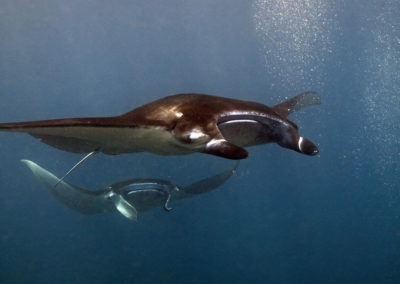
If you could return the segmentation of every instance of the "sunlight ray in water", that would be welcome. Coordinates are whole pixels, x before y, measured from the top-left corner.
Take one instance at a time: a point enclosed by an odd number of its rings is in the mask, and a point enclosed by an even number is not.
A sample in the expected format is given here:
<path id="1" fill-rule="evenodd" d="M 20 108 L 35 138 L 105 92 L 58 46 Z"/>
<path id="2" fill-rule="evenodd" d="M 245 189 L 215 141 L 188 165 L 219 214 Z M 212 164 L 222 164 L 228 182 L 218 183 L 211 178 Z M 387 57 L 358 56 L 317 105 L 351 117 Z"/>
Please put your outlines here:
<path id="1" fill-rule="evenodd" d="M 400 198 L 398 187 L 400 180 L 400 115 L 399 108 L 394 106 L 400 106 L 400 74 L 399 70 L 400 62 L 400 47 L 399 38 L 400 22 L 394 20 L 398 15 L 399 9 L 394 9 L 395 3 L 387 3 L 382 9 L 379 14 L 369 20 L 374 28 L 368 32 L 370 36 L 369 44 L 365 46 L 365 48 L 359 60 L 361 67 L 361 74 L 359 74 L 363 81 L 368 82 L 365 86 L 362 99 L 364 106 L 364 126 L 361 130 L 360 137 L 366 137 L 373 146 L 373 152 L 379 154 L 370 156 L 371 162 L 376 164 L 375 172 L 383 181 L 383 190 L 382 194 L 390 194 L 389 203 L 394 202 Z M 400 4 L 396 6 L 400 9 Z"/>
<path id="2" fill-rule="evenodd" d="M 293 0 L 256 0 L 253 5 L 254 13 L 254 20 L 255 28 L 260 37 L 265 60 L 266 69 L 270 76 L 274 78 L 273 82 L 277 82 L 280 86 L 295 87 L 303 86 L 309 82 L 313 82 L 314 86 L 321 83 L 324 62 L 326 58 L 332 51 L 333 40 L 331 38 L 332 29 L 336 26 L 335 21 L 336 16 L 334 13 L 333 4 L 323 0 L 309 0 L 305 1 Z M 340 6 L 339 2 L 336 6 Z"/>

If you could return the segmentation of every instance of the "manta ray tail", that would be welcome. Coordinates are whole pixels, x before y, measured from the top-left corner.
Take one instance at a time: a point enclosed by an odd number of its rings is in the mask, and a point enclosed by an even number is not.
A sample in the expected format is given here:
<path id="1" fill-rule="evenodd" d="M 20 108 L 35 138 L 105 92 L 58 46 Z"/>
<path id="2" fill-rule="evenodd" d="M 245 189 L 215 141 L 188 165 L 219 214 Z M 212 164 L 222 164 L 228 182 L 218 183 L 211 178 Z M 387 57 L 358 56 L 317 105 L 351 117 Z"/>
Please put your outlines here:
<path id="1" fill-rule="evenodd" d="M 36 177 L 49 191 L 53 195 L 61 202 L 70 208 L 84 214 L 95 214 L 115 211 L 114 204 L 109 199 L 105 197 L 106 190 L 92 191 L 85 190 L 60 180 L 59 178 L 30 160 L 21 160 L 32 172 Z M 57 187 L 54 186 L 58 183 Z"/>
<path id="2" fill-rule="evenodd" d="M 76 168 L 84 161 L 91 156 L 96 153 L 97 153 L 97 151 L 93 151 L 89 153 L 74 165 L 64 176 L 60 179 L 59 180 L 54 186 L 55 187 L 57 187 L 58 184 L 63 181 L 65 177 L 66 177 Z"/>
<path id="3" fill-rule="evenodd" d="M 307 106 L 319 104 L 321 103 L 321 99 L 319 95 L 317 93 L 310 91 L 308 91 L 300 94 L 286 101 L 272 107 L 273 110 L 278 114 L 284 117 L 295 111 L 299 110 Z"/>

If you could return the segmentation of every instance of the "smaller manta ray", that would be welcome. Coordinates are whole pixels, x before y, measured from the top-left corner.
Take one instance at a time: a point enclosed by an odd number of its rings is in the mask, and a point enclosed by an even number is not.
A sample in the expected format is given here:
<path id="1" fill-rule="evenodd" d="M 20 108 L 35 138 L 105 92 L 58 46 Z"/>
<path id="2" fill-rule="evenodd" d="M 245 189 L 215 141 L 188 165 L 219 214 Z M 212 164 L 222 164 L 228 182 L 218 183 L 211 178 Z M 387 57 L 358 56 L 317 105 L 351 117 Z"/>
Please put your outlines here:
<path id="1" fill-rule="evenodd" d="M 61 202 L 70 208 L 84 214 L 95 214 L 113 212 L 117 211 L 127 218 L 133 220 L 137 220 L 138 213 L 157 207 L 161 207 L 170 212 L 169 202 L 188 198 L 214 190 L 230 178 L 238 166 L 238 161 L 233 168 L 211 177 L 199 181 L 185 187 L 179 186 L 166 180 L 156 179 L 132 179 L 112 184 L 104 189 L 93 191 L 83 189 L 63 181 L 50 172 L 29 160 L 20 160 L 26 164 L 38 180 Z"/>
<path id="2" fill-rule="evenodd" d="M 314 155 L 318 154 L 318 148 L 309 140 L 300 136 L 296 124 L 287 119 L 287 115 L 306 106 L 320 104 L 320 98 L 315 92 L 306 92 L 272 107 L 255 102 L 234 99 L 201 94 L 181 94 L 169 96 L 144 105 L 122 115 L 111 117 L 72 118 L 25 122 L 5 123 L 0 123 L 0 131 L 25 132 L 47 144 L 65 151 L 77 153 L 89 153 L 66 173 L 61 180 L 83 161 L 93 154 L 100 152 L 113 155 L 125 153 L 142 152 L 149 152 L 162 155 L 180 155 L 200 152 L 230 159 L 244 159 L 249 155 L 244 147 L 274 142 L 285 148 L 291 149 L 306 155 Z"/>

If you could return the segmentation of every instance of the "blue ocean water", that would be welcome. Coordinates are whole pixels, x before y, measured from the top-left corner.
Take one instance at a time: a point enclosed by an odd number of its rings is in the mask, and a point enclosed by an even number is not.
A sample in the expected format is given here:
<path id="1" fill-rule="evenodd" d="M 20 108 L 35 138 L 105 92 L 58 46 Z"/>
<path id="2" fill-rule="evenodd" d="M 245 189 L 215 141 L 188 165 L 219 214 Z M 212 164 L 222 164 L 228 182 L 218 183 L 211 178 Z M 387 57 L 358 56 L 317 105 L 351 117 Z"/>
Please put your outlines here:
<path id="1" fill-rule="evenodd" d="M 0 122 L 86 116 L 108 116 L 121 114 L 150 101 L 175 93 L 194 92 L 251 100 L 273 105 L 306 90 L 314 90 L 322 96 L 322 104 L 304 109 L 289 117 L 300 126 L 300 133 L 318 144 L 321 153 L 315 157 L 308 157 L 275 145 L 266 145 L 250 148 L 250 157 L 241 163 L 235 175 L 216 191 L 191 199 L 171 204 L 174 210 L 168 213 L 160 208 L 140 215 L 138 222 L 133 222 L 116 213 L 91 216 L 82 215 L 64 206 L 52 197 L 21 162 L 23 158 L 33 160 L 58 175 L 64 174 L 81 156 L 52 148 L 25 134 L 0 133 L 0 283 L 351 283 L 400 283 L 400 95 L 400 2 L 395 0 L 339 1 L 324 0 L 184 1 L 99 1 L 1 0 L 0 9 Z M 200 154 L 176 157 L 165 157 L 142 153 L 115 156 L 97 155 L 88 160 L 66 179 L 83 188 L 99 189 L 114 182 L 137 177 L 165 178 L 180 184 L 187 184 L 230 167 L 233 161 Z"/>

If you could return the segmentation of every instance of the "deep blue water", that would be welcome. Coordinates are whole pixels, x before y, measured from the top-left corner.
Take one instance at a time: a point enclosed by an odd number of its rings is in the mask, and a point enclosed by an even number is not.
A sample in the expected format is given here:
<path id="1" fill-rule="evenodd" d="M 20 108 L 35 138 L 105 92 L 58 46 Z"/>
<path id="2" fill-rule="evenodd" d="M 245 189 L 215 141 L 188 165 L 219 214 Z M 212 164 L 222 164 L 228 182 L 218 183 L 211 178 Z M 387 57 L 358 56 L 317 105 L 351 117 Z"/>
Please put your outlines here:
<path id="1" fill-rule="evenodd" d="M 350 283 L 400 283 L 400 68 L 400 1 L 257 0 L 253 1 L 52 1 L 0 0 L 0 122 L 70 117 L 117 115 L 158 98 L 175 93 L 194 92 L 252 100 L 271 105 L 307 90 L 317 91 L 322 97 L 322 104 L 305 109 L 289 117 L 300 126 L 301 134 L 318 144 L 321 153 L 315 157 L 308 157 L 275 145 L 267 145 L 250 148 L 250 157 L 242 162 L 235 176 L 215 192 L 173 204 L 174 210 L 168 214 L 160 208 L 140 215 L 137 224 L 116 213 L 92 216 L 81 215 L 63 206 L 46 191 L 19 160 L 23 158 L 32 160 L 59 175 L 64 173 L 82 156 L 53 149 L 25 134 L 0 133 L 0 283 Z M 166 178 L 180 184 L 186 184 L 229 167 L 232 161 L 199 154 L 179 157 L 164 157 L 142 153 L 115 156 L 97 155 L 91 158 L 69 176 L 68 181 L 82 187 L 98 189 L 117 181 L 138 177 Z"/>

